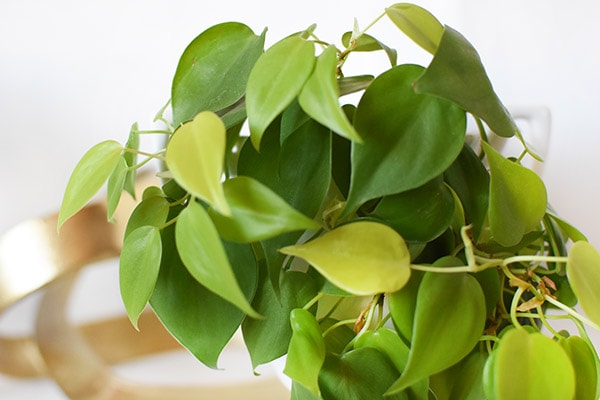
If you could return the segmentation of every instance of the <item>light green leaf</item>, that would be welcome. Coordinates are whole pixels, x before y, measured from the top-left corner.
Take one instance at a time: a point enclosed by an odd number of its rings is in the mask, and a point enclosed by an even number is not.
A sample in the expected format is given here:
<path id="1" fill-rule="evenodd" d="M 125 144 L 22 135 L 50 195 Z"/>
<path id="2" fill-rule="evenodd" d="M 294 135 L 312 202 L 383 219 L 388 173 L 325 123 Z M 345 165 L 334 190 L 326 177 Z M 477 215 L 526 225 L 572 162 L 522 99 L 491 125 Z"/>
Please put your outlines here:
<path id="1" fill-rule="evenodd" d="M 291 36 L 277 43 L 260 56 L 250 74 L 248 81 L 246 93 L 246 107 L 251 135 L 251 141 L 255 148 L 259 149 L 261 140 L 264 132 L 271 123 L 292 101 L 299 93 L 312 72 L 315 60 L 313 43 L 298 36 Z"/>
<path id="2" fill-rule="evenodd" d="M 549 216 L 560 228 L 563 233 L 574 242 L 577 241 L 586 241 L 588 240 L 586 236 L 574 226 L 558 216 L 552 212 L 546 212 Z"/>
<path id="3" fill-rule="evenodd" d="M 575 376 L 571 362 L 567 354 L 558 343 L 538 332 L 529 333 L 526 329 L 519 328 L 511 330 L 505 334 L 486 363 L 484 385 L 485 394 L 489 400 L 517 399 L 522 400 L 558 400 L 573 399 L 575 394 Z"/>
<path id="4" fill-rule="evenodd" d="M 208 214 L 198 202 L 192 202 L 180 213 L 176 226 L 176 245 L 182 261 L 192 276 L 205 287 L 236 306 L 247 314 L 255 318 L 260 318 L 259 314 L 253 310 L 237 281 L 218 234 Z"/>
<path id="5" fill-rule="evenodd" d="M 353 52 L 368 52 L 372 51 L 383 50 L 387 55 L 389 60 L 392 67 L 397 65 L 397 51 L 387 46 L 372 36 L 364 33 L 358 37 L 356 45 L 352 49 Z M 352 32 L 345 32 L 342 36 L 342 44 L 348 49 L 350 45 L 350 41 L 352 37 Z"/>
<path id="6" fill-rule="evenodd" d="M 94 146 L 86 153 L 75 167 L 67 184 L 59 214 L 57 228 L 59 229 L 71 217 L 84 207 L 100 189 L 107 180 L 110 175 L 121 158 L 121 153 L 123 149 L 120 143 L 109 139 Z"/>
<path id="7" fill-rule="evenodd" d="M 127 225 L 125 233 L 125 237 L 138 228 L 144 226 L 150 226 L 159 227 L 166 222 L 169 212 L 169 204 L 166 198 L 156 195 L 145 197 L 136 207 L 130 216 Z M 158 189 L 159 188 L 155 188 L 151 190 Z"/>
<path id="8" fill-rule="evenodd" d="M 318 57 L 314 70 L 302 89 L 298 98 L 299 104 L 306 113 L 315 120 L 330 129 L 334 132 L 353 141 L 362 142 L 360 137 L 340 107 L 338 99 L 339 95 L 336 77 L 337 61 L 337 51 L 335 46 L 330 46 Z"/>
<path id="9" fill-rule="evenodd" d="M 576 385 L 575 395 L 574 400 L 598 400 L 598 359 L 594 349 L 583 339 L 577 336 L 571 336 L 564 339 L 560 339 L 559 343 L 568 355 L 574 368 Z"/>
<path id="10" fill-rule="evenodd" d="M 484 294 L 477 280 L 472 276 L 465 273 L 447 274 L 426 272 L 421 282 L 417 297 L 411 346 L 406 368 L 402 375 L 388 390 L 388 394 L 397 393 L 427 377 L 439 372 L 455 364 L 465 357 L 474 348 L 483 332 L 486 319 L 486 308 Z"/>
<path id="11" fill-rule="evenodd" d="M 376 78 L 367 89 L 361 99 L 355 113 L 354 126 L 363 140 L 362 144 L 352 143 L 352 171 L 350 191 L 343 217 L 356 210 L 363 202 L 383 196 L 402 192 L 419 187 L 440 175 L 449 167 L 459 154 L 463 146 L 466 128 L 466 117 L 465 112 L 446 100 L 433 96 L 414 93 L 413 83 L 423 71 L 423 68 L 415 65 L 401 65 L 385 72 Z"/>
<path id="12" fill-rule="evenodd" d="M 252 178 L 244 176 L 239 176 L 228 180 L 223 185 L 224 193 L 231 210 L 231 217 L 209 210 L 210 215 L 221 236 L 227 240 L 239 242 L 251 242 L 263 240 L 286 232 L 319 228 L 319 224 L 297 211 L 265 185 Z"/>
<path id="13" fill-rule="evenodd" d="M 311 391 L 315 395 L 319 395 L 318 375 L 325 358 L 326 351 L 319 325 L 314 316 L 306 310 L 302 309 L 293 309 L 290 314 L 290 321 L 293 332 L 290 343 L 285 366 L 284 373 L 297 382 L 301 384 Z"/>
<path id="14" fill-rule="evenodd" d="M 360 221 L 341 226 L 317 238 L 306 243 L 284 247 L 280 251 L 285 254 L 301 257 L 309 263 L 327 279 L 340 288 L 350 293 L 358 295 L 369 295 L 386 292 L 395 292 L 404 286 L 410 277 L 410 256 L 404 240 L 392 228 L 379 223 L 367 221 Z"/>
<path id="15" fill-rule="evenodd" d="M 125 145 L 125 149 L 139 150 L 140 142 L 140 136 L 138 132 L 138 126 L 136 122 L 131 127 L 128 139 Z M 132 169 L 128 171 L 125 180 L 124 188 L 134 199 L 136 198 L 135 187 L 135 181 L 137 169 Z M 137 164 L 138 154 L 134 151 L 126 151 L 123 155 L 128 167 L 132 167 Z"/>
<path id="16" fill-rule="evenodd" d="M 162 244 L 158 228 L 150 226 L 143 226 L 133 231 L 125 240 L 120 258 L 119 280 L 121 296 L 123 300 L 127 314 L 132 324 L 138 329 L 138 319 L 151 296 L 159 273 L 162 251 Z"/>
<path id="17" fill-rule="evenodd" d="M 337 80 L 340 96 L 342 96 L 357 92 L 366 89 L 371 83 L 374 79 L 374 77 L 370 75 L 362 75 L 358 76 L 341 77 Z"/>
<path id="18" fill-rule="evenodd" d="M 578 241 L 573 244 L 569 251 L 567 267 L 567 276 L 572 289 L 578 299 L 582 309 L 596 324 L 600 325 L 600 256 L 595 248 L 587 242 L 583 241 Z"/>
<path id="19" fill-rule="evenodd" d="M 230 210 L 224 195 L 221 181 L 224 165 L 226 142 L 226 132 L 225 127 L 219 117 L 214 113 L 206 111 L 200 113 L 191 121 L 182 125 L 172 136 L 167 146 L 166 155 L 167 166 L 177 183 L 192 195 L 205 201 L 219 212 L 225 215 L 230 215 Z"/>
<path id="20" fill-rule="evenodd" d="M 439 373 L 432 376 L 430 380 L 431 390 L 435 395 L 437 400 L 452 400 L 456 399 L 465 400 L 480 400 L 485 398 L 482 379 L 484 366 L 487 359 L 487 355 L 480 351 L 474 351 L 457 364 Z"/>
<path id="21" fill-rule="evenodd" d="M 444 30 L 443 25 L 428 11 L 423 8 L 413 4 L 405 3 L 397 3 L 385 9 L 386 14 L 394 24 L 416 43 L 431 54 L 435 54 L 442 37 Z"/>
<path id="22" fill-rule="evenodd" d="M 471 44 L 458 32 L 446 26 L 435 56 L 425 72 L 414 84 L 414 88 L 417 93 L 427 93 L 441 97 L 454 102 L 468 112 L 473 114 L 485 121 L 492 131 L 501 136 L 510 137 L 515 134 L 517 128 L 511 116 L 494 91 L 492 85 L 478 54 Z"/>
<path id="23" fill-rule="evenodd" d="M 199 111 L 217 111 L 225 108 L 233 104 L 241 98 L 244 94 L 249 74 L 256 61 L 263 51 L 265 32 L 260 36 L 256 36 L 250 28 L 243 24 L 236 22 L 227 22 L 211 27 L 203 32 L 191 42 L 185 50 L 179 61 L 172 85 L 172 91 L 173 123 L 175 127 L 193 118 Z"/>
<path id="24" fill-rule="evenodd" d="M 108 180 L 107 187 L 107 217 L 109 221 L 112 221 L 115 212 L 121 199 L 128 171 L 128 167 L 127 162 L 124 157 L 121 157 L 114 169 Z"/>
<path id="25" fill-rule="evenodd" d="M 545 214 L 547 206 L 547 195 L 544 183 L 536 173 L 504 157 L 486 143 L 482 143 L 490 168 L 490 194 L 488 215 L 490 228 L 494 240 L 503 246 L 508 247 L 518 244 L 524 235 L 534 230 Z"/>

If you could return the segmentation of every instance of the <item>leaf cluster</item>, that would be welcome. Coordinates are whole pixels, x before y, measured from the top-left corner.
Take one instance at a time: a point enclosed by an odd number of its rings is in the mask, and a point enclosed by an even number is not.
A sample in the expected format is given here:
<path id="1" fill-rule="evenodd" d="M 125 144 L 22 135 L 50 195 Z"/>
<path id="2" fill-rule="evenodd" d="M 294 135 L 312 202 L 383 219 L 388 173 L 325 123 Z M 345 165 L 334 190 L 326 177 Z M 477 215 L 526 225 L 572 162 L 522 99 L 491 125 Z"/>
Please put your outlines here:
<path id="1" fill-rule="evenodd" d="M 284 372 L 293 380 L 293 399 L 597 399 L 599 359 L 585 329 L 600 325 L 600 256 L 577 229 L 558 217 L 548 204 L 545 186 L 537 174 L 520 164 L 524 156 L 532 156 L 509 112 L 498 98 L 475 49 L 460 33 L 442 24 L 425 9 L 405 2 L 391 6 L 365 30 L 356 26 L 341 36 L 341 47 L 317 38 L 314 27 L 289 35 L 264 51 L 266 31 L 258 35 L 242 23 L 223 23 L 205 30 L 186 47 L 174 76 L 171 97 L 172 119 L 157 115 L 165 130 L 141 131 L 134 125 L 125 146 L 108 140 L 90 149 L 75 168 L 67 187 L 59 219 L 59 227 L 80 209 L 108 182 L 108 216 L 111 220 L 123 191 L 134 193 L 136 171 L 153 158 L 163 161 L 162 185 L 146 188 L 128 223 L 120 263 L 120 287 L 125 308 L 134 326 L 148 303 L 174 337 L 203 363 L 216 368 L 221 351 L 240 326 L 254 367 L 288 354 Z M 397 51 L 365 32 L 385 17 L 432 56 L 430 65 L 397 64 Z M 344 76 L 344 66 L 355 52 L 385 52 L 391 67 L 379 75 Z M 491 134 L 523 142 L 523 154 L 504 156 L 487 143 Z M 139 150 L 139 135 L 158 132 L 165 135 L 165 148 L 153 154 Z M 554 330 L 554 319 L 572 319 L 577 333 Z M 467 118 L 476 120 L 480 135 L 467 135 Z M 358 103 L 344 102 L 349 93 L 360 93 Z M 578 301 L 585 315 L 572 309 Z"/>

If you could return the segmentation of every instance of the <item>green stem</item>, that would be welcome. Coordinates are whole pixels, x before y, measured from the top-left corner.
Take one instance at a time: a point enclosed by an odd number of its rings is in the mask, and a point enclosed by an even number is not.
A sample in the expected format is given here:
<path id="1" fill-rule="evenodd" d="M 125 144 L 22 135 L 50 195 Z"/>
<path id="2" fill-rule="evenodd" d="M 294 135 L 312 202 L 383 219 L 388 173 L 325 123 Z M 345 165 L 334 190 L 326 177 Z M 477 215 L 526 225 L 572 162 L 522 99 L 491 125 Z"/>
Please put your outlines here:
<path id="1" fill-rule="evenodd" d="M 556 300 L 548 295 L 544 295 L 545 300 L 562 310 L 574 318 L 600 331 L 600 327 L 594 322 L 583 316 L 573 309 Z"/>
<path id="2" fill-rule="evenodd" d="M 523 287 L 518 287 L 513 297 L 511 305 L 510 313 L 510 317 L 513 324 L 517 327 L 521 327 L 521 325 L 518 320 L 517 315 L 517 310 L 520 299 L 525 290 Z"/>
<path id="3" fill-rule="evenodd" d="M 328 328 L 323 332 L 322 337 L 326 337 L 329 333 L 335 329 L 336 329 L 341 326 L 347 325 L 351 325 L 356 323 L 356 319 L 349 319 L 345 320 L 339 321 Z"/>
<path id="4" fill-rule="evenodd" d="M 324 295 L 324 293 L 320 292 L 310 300 L 303 308 L 304 310 L 308 310 L 320 300 Z"/>

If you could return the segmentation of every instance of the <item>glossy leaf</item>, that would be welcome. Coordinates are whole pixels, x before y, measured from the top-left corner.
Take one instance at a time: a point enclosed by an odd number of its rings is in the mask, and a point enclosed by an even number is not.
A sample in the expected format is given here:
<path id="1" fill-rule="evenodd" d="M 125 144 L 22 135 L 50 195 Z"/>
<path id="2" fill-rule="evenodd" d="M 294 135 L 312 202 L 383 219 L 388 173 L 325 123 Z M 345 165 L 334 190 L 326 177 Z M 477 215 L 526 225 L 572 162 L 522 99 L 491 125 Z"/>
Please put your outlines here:
<path id="1" fill-rule="evenodd" d="M 406 285 L 398 291 L 391 293 L 387 296 L 389 308 L 394 326 L 398 334 L 407 345 L 411 343 L 418 289 L 424 273 L 420 271 L 412 271 L 410 278 Z"/>
<path id="2" fill-rule="evenodd" d="M 429 272 L 424 275 L 418 291 L 411 345 L 407 367 L 397 382 L 389 389 L 388 393 L 397 393 L 419 381 L 452 366 L 461 360 L 473 349 L 483 332 L 486 317 L 485 298 L 480 285 L 474 277 L 465 273 L 445 274 Z"/>
<path id="3" fill-rule="evenodd" d="M 430 382 L 432 391 L 435 395 L 437 400 L 452 400 L 456 399 L 467 400 L 480 400 L 485 398 L 482 380 L 483 374 L 483 370 L 487 357 L 485 353 L 475 351 L 460 362 L 452 367 L 432 376 Z"/>
<path id="4" fill-rule="evenodd" d="M 401 193 L 383 197 L 370 216 L 386 223 L 396 230 L 405 240 L 427 242 L 434 239 L 443 233 L 449 226 L 454 215 L 454 200 L 451 192 L 444 184 L 442 178 L 438 177 L 418 188 Z"/>
<path id="5" fill-rule="evenodd" d="M 335 285 L 348 292 L 358 295 L 368 295 L 386 292 L 394 292 L 402 288 L 410 278 L 410 256 L 404 240 L 391 228 L 383 224 L 367 221 L 360 221 L 341 226 L 315 239 L 303 244 L 288 246 L 280 250 L 282 253 L 303 258 Z"/>
<path id="6" fill-rule="evenodd" d="M 111 175 L 109 176 L 107 184 L 107 217 L 109 221 L 112 221 L 122 195 L 124 188 L 128 172 L 128 168 L 126 160 L 122 157 L 117 163 Z"/>
<path id="7" fill-rule="evenodd" d="M 129 218 L 125 233 L 126 238 L 131 232 L 140 227 L 145 226 L 150 226 L 159 227 L 166 222 L 169 212 L 169 203 L 164 197 L 155 195 L 143 199 L 136 207 Z"/>
<path id="8" fill-rule="evenodd" d="M 233 304 L 249 315 L 256 318 L 261 316 L 254 311 L 240 287 L 229 261 L 218 234 L 208 214 L 201 205 L 196 202 L 191 202 L 180 214 L 176 226 L 176 246 L 182 261 L 192 276 L 205 287 Z"/>
<path id="9" fill-rule="evenodd" d="M 340 96 L 342 96 L 357 92 L 366 89 L 374 79 L 374 77 L 370 75 L 361 75 L 359 76 L 352 76 L 337 78 L 338 85 Z"/>
<path id="10" fill-rule="evenodd" d="M 595 323 L 600 325 L 600 292 L 598 289 L 600 286 L 600 256 L 597 250 L 590 244 L 584 241 L 578 241 L 572 245 L 569 253 L 567 267 L 567 274 L 569 282 L 575 294 L 579 300 L 580 305 L 583 310 Z"/>
<path id="11" fill-rule="evenodd" d="M 490 229 L 494 240 L 505 247 L 516 245 L 520 242 L 523 236 L 536 228 L 545 214 L 547 206 L 547 195 L 544 183 L 536 173 L 520 165 L 505 158 L 486 143 L 482 143 L 490 168 L 490 201 L 488 214 Z"/>
<path id="12" fill-rule="evenodd" d="M 124 241 L 120 259 L 119 276 L 120 290 L 127 314 L 134 327 L 138 328 L 138 319 L 152 295 L 159 272 L 162 253 L 162 245 L 159 231 L 156 227 L 148 226 L 143 226 L 133 231 Z"/>
<path id="13" fill-rule="evenodd" d="M 269 188 L 253 178 L 243 176 L 239 176 L 228 180 L 223 184 L 225 198 L 231 210 L 231 217 L 225 216 L 219 213 L 208 211 L 221 236 L 227 240 L 241 242 L 251 242 L 263 240 L 286 232 L 319 228 L 319 224 L 294 209 Z"/>
<path id="14" fill-rule="evenodd" d="M 506 137 L 514 136 L 517 128 L 509 113 L 495 93 L 477 52 L 469 42 L 458 32 L 446 26 L 434 58 L 422 76 L 417 79 L 414 87 L 417 93 L 429 93 L 453 101 L 467 111 L 481 118 L 496 134 Z"/>
<path id="15" fill-rule="evenodd" d="M 309 312 L 303 309 L 293 309 L 290 314 L 290 321 L 293 332 L 289 347 L 284 373 L 297 382 L 301 384 L 311 391 L 315 395 L 319 394 L 318 378 L 319 372 L 324 361 L 326 351 L 319 325 L 314 316 Z"/>
<path id="16" fill-rule="evenodd" d="M 183 125 L 175 131 L 167 146 L 166 155 L 166 160 L 168 168 L 179 185 L 194 196 L 204 200 L 219 212 L 225 215 L 230 215 L 230 210 L 224 195 L 221 180 L 223 172 L 226 143 L 226 130 L 221 120 L 213 112 L 201 112 L 191 121 Z"/>
<path id="17" fill-rule="evenodd" d="M 181 124 L 194 118 L 196 114 L 202 111 L 217 111 L 223 109 L 239 100 L 244 94 L 249 74 L 256 61 L 263 51 L 265 32 L 260 36 L 256 36 L 248 26 L 235 22 L 226 22 L 212 27 L 204 31 L 189 44 L 180 58 L 173 81 L 172 88 L 173 125 L 177 127 Z"/>
<path id="18" fill-rule="evenodd" d="M 257 61 L 248 79 L 246 98 L 246 107 L 251 135 L 252 144 L 258 150 L 264 132 L 274 120 L 292 101 L 299 93 L 312 72 L 315 60 L 313 43 L 298 36 L 291 36 L 277 43 L 266 51 Z"/>
<path id="19" fill-rule="evenodd" d="M 245 319 L 242 325 L 244 341 L 249 351 L 253 367 L 267 363 L 282 356 L 287 352 L 292 334 L 292 328 L 289 322 L 291 310 L 302 307 L 310 301 L 317 293 L 315 284 L 307 274 L 296 271 L 287 271 L 282 273 L 279 293 L 275 292 L 266 268 L 261 268 L 258 288 L 252 303 L 253 308 L 266 318 L 262 319 Z"/>
<path id="20" fill-rule="evenodd" d="M 583 338 L 576 336 L 571 336 L 564 339 L 560 339 L 559 343 L 568 355 L 574 368 L 576 385 L 575 395 L 574 400 L 597 400 L 598 396 L 598 362 L 596 352 Z"/>
<path id="21" fill-rule="evenodd" d="M 338 86 L 336 78 L 337 64 L 337 51 L 335 46 L 329 46 L 318 58 L 314 69 L 311 76 L 306 82 L 298 97 L 298 101 L 303 110 L 311 117 L 334 132 L 353 141 L 362 142 L 360 137 L 340 107 L 338 99 L 339 97 Z"/>
<path id="22" fill-rule="evenodd" d="M 382 50 L 386 53 L 392 67 L 397 65 L 397 51 L 387 46 L 372 36 L 365 33 L 356 38 L 356 44 L 350 49 L 354 52 L 369 52 L 373 51 Z M 342 43 L 346 48 L 350 48 L 352 46 L 350 42 L 352 36 L 352 32 L 345 32 L 342 36 Z"/>
<path id="23" fill-rule="evenodd" d="M 383 196 L 402 192 L 419 187 L 443 173 L 452 163 L 462 149 L 466 127 L 466 117 L 464 111 L 447 101 L 433 96 L 416 94 L 413 89 L 412 83 L 424 71 L 421 67 L 413 65 L 402 65 L 385 72 L 373 81 L 362 97 L 357 108 L 354 119 L 355 128 L 363 140 L 362 144 L 352 143 L 352 174 L 350 191 L 344 215 L 348 215 L 365 201 Z"/>
<path id="24" fill-rule="evenodd" d="M 207 289 L 194 279 L 180 260 L 175 244 L 175 226 L 171 225 L 162 231 L 163 249 L 163 259 L 155 289 L 150 301 L 154 311 L 171 334 L 200 361 L 211 368 L 217 368 L 219 355 L 237 330 L 245 315 L 240 309 Z M 234 244 L 230 242 L 222 242 L 246 298 L 251 299 L 256 289 L 257 279 L 257 266 L 251 246 L 246 244 Z"/>
<path id="25" fill-rule="evenodd" d="M 397 3 L 385 9 L 386 14 L 394 24 L 416 43 L 431 54 L 435 54 L 442 37 L 444 31 L 444 27 L 433 15 L 423 8 L 413 4 L 405 3 Z"/>
<path id="26" fill-rule="evenodd" d="M 60 229 L 64 222 L 81 210 L 92 198 L 100 189 L 107 180 L 121 158 L 123 148 L 120 143 L 109 139 L 94 146 L 85 153 L 74 169 L 67 184 L 64 195 L 58 218 L 57 228 Z"/>
<path id="27" fill-rule="evenodd" d="M 444 173 L 444 180 L 455 192 L 459 198 L 464 210 L 466 219 L 466 223 L 472 226 L 471 232 L 476 241 L 478 239 L 487 216 L 489 201 L 489 173 L 481 161 L 469 145 L 465 144 L 459 155 L 448 169 Z"/>
<path id="28" fill-rule="evenodd" d="M 567 354 L 558 343 L 538 332 L 531 333 L 521 327 L 511 330 L 504 335 L 487 362 L 484 383 L 485 393 L 489 400 L 517 399 L 528 400 L 536 400 L 540 399 L 555 400 L 573 399 L 575 392 L 575 381 L 574 370 Z"/>
<path id="29" fill-rule="evenodd" d="M 395 368 L 388 358 L 373 348 L 363 347 L 344 354 L 340 357 L 328 353 L 319 378 L 323 400 L 336 400 L 340 399 L 349 400 L 382 399 L 385 391 L 398 375 Z M 399 400 L 407 398 L 402 394 L 384 397 L 388 399 Z"/>

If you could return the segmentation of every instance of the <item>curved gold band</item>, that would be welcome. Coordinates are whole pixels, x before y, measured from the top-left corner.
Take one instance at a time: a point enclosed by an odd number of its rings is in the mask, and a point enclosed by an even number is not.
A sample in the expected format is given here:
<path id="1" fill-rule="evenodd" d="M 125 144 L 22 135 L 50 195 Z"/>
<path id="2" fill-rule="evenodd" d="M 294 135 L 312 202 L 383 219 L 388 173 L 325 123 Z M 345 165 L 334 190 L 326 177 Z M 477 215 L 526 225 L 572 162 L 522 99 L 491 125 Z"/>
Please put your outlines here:
<path id="1" fill-rule="evenodd" d="M 279 399 L 289 397 L 289 392 L 274 376 L 227 385 L 203 386 L 149 385 L 124 380 L 113 374 L 109 366 L 147 355 L 181 348 L 151 312 L 144 313 L 139 321 L 144 330 L 138 333 L 124 316 L 91 323 L 77 327 L 70 324 L 65 314 L 71 289 L 80 271 L 87 265 L 101 260 L 119 257 L 124 226 L 106 223 L 106 210 L 104 204 L 93 204 L 85 208 L 63 226 L 59 236 L 56 232 L 57 216 L 28 221 L 16 226 L 0 238 L 0 315 L 17 302 L 35 292 L 44 291 L 37 313 L 35 332 L 31 337 L 0 337 L 0 373 L 23 378 L 48 376 L 54 379 L 69 398 L 76 399 L 230 399 Z M 119 210 L 119 221 L 127 221 L 133 202 L 125 200 Z"/>

